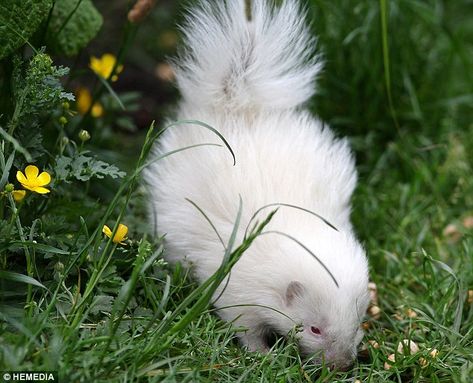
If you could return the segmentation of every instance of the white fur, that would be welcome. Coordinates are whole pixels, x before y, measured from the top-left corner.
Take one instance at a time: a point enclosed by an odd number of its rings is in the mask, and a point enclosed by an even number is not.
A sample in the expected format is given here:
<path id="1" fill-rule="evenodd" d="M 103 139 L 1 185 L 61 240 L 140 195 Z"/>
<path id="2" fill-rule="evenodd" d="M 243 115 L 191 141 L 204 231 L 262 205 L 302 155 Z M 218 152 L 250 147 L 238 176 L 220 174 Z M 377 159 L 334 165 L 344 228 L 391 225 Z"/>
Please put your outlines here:
<path id="1" fill-rule="evenodd" d="M 230 153 L 224 148 L 206 146 L 184 151 L 157 162 L 148 169 L 146 175 L 151 193 L 151 223 L 157 220 L 159 233 L 166 234 L 167 258 L 173 262 L 186 260 L 191 263 L 199 282 L 206 279 L 220 266 L 224 250 L 216 235 L 204 218 L 185 198 L 193 200 L 211 219 L 226 243 L 229 239 L 241 196 L 243 204 L 242 224 L 238 233 L 238 241 L 242 240 L 246 225 L 254 212 L 265 204 L 280 202 L 297 205 L 320 214 L 337 227 L 338 232 L 307 212 L 281 207 L 266 230 L 280 231 L 293 236 L 321 259 L 334 275 L 340 286 L 336 286 L 327 273 L 308 252 L 294 242 L 282 236 L 270 234 L 259 237 L 233 268 L 228 285 L 215 305 L 219 307 L 246 304 L 270 306 L 288 315 L 291 320 L 273 310 L 252 306 L 220 310 L 219 315 L 249 330 L 240 334 L 241 341 L 251 349 L 265 350 L 264 335 L 268 328 L 285 335 L 298 323 L 304 327 L 299 335 L 301 351 L 306 354 L 322 351 L 327 361 L 344 366 L 351 362 L 361 337 L 359 325 L 368 303 L 367 288 L 367 259 L 353 233 L 350 221 L 350 200 L 357 179 L 352 156 L 346 140 L 337 140 L 332 133 L 300 106 L 313 94 L 315 77 L 320 69 L 313 53 L 314 44 L 305 25 L 304 16 L 295 0 L 286 0 L 280 8 L 271 6 L 268 0 L 252 0 L 252 20 L 247 20 L 243 0 L 206 2 L 191 11 L 185 29 L 186 45 L 176 63 L 177 82 L 183 97 L 178 110 L 178 119 L 200 120 L 218 129 L 226 138 L 235 152 L 237 164 L 233 167 Z M 206 129 L 191 124 L 168 129 L 155 149 L 155 155 L 198 143 L 221 143 L 217 137 Z M 321 336 L 310 333 L 310 326 L 320 327 Z M 288 290 L 291 281 L 296 281 L 297 291 Z M 260 213 L 261 220 L 270 209 Z"/>

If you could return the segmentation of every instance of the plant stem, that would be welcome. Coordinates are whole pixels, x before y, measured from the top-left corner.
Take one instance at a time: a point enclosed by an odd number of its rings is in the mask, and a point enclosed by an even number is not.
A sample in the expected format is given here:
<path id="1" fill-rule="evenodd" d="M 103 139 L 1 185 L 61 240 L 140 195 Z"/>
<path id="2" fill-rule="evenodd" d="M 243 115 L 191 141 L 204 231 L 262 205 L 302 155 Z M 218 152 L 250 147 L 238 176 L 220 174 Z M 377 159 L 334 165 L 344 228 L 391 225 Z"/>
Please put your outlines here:
<path id="1" fill-rule="evenodd" d="M 137 30 L 138 26 L 127 21 L 125 25 L 125 31 L 121 46 L 119 50 L 117 55 L 117 59 L 113 68 L 108 78 L 103 80 L 108 82 L 115 74 L 118 66 L 122 64 L 127 52 L 133 41 L 136 35 Z M 80 121 L 77 125 L 76 130 L 78 132 L 84 124 L 85 120 L 89 117 L 93 107 L 97 101 L 101 96 L 105 88 L 104 84 L 99 81 L 99 85 L 97 89 L 93 92 L 92 100 L 87 111 L 82 117 Z"/>
<path id="2" fill-rule="evenodd" d="M 19 210 L 16 205 L 11 193 L 8 193 L 8 197 L 12 211 L 12 221 L 15 221 L 20 238 L 21 242 L 25 243 L 26 241 L 25 235 L 23 229 L 20 219 L 19 214 Z M 29 277 L 33 277 L 33 267 L 31 255 L 27 246 L 26 243 L 23 247 L 25 252 L 27 269 L 27 274 Z M 26 307 L 28 315 L 31 315 L 33 307 L 31 303 L 32 303 L 32 285 L 28 283 L 27 292 Z"/>

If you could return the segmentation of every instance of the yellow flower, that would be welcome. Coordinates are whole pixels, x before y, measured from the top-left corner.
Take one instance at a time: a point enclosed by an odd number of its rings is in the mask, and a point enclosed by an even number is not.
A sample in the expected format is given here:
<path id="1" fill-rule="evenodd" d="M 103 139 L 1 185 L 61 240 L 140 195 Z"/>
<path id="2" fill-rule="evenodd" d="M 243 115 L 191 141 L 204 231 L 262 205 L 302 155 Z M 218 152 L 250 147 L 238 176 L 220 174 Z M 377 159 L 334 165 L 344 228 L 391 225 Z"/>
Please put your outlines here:
<path id="1" fill-rule="evenodd" d="M 50 190 L 44 187 L 51 182 L 51 177 L 49 173 L 43 172 L 39 175 L 39 168 L 33 165 L 28 165 L 25 170 L 25 175 L 22 171 L 18 171 L 16 176 L 18 181 L 20 182 L 23 188 L 27 189 L 40 194 L 45 194 L 50 192 Z"/>
<path id="2" fill-rule="evenodd" d="M 90 92 L 87 88 L 79 87 L 76 92 L 76 103 L 78 112 L 83 115 L 86 114 L 89 109 L 92 102 L 92 97 Z M 91 110 L 91 115 L 96 118 L 100 117 L 104 114 L 104 110 L 102 106 L 99 102 L 95 102 Z"/>
<path id="3" fill-rule="evenodd" d="M 26 194 L 26 191 L 24 190 L 14 190 L 12 193 L 13 197 L 16 202 L 21 202 L 24 198 Z"/>
<path id="4" fill-rule="evenodd" d="M 90 60 L 89 66 L 96 74 L 105 79 L 109 78 L 116 63 L 116 58 L 113 54 L 105 53 L 99 58 L 92 56 Z M 119 75 L 123 69 L 123 65 L 118 65 L 115 72 L 111 78 L 112 81 L 117 81 Z"/>
<path id="5" fill-rule="evenodd" d="M 125 244 L 123 242 L 126 238 L 126 236 L 128 232 L 128 228 L 126 225 L 120 224 L 119 225 L 115 234 L 112 240 L 115 243 Z M 112 230 L 106 225 L 104 225 L 102 231 L 107 237 L 111 238 L 112 236 Z"/>

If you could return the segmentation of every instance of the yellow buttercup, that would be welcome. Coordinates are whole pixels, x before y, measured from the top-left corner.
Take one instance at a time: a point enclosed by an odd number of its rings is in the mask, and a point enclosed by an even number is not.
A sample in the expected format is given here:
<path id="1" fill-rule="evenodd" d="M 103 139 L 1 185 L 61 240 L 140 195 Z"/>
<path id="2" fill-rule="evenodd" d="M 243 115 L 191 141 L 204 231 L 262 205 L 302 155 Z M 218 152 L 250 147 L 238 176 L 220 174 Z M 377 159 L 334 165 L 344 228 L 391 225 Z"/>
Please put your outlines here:
<path id="1" fill-rule="evenodd" d="M 24 198 L 26 195 L 26 191 L 24 190 L 14 190 L 12 193 L 12 195 L 15 201 L 17 202 L 21 202 Z"/>
<path id="2" fill-rule="evenodd" d="M 115 56 L 109 53 L 105 53 L 99 58 L 92 56 L 90 60 L 89 66 L 96 74 L 105 79 L 109 78 L 115 65 L 117 60 Z M 117 81 L 119 75 L 123 70 L 123 65 L 118 65 L 115 71 L 115 74 L 111 77 L 111 81 Z"/>
<path id="3" fill-rule="evenodd" d="M 126 236 L 128 232 L 128 228 L 126 225 L 120 224 L 119 225 L 114 236 L 112 240 L 115 243 L 125 244 L 123 242 L 126 238 Z M 102 231 L 107 237 L 112 238 L 112 230 L 106 225 L 104 225 Z"/>
<path id="4" fill-rule="evenodd" d="M 90 92 L 87 88 L 83 87 L 79 87 L 76 92 L 76 104 L 78 112 L 82 115 L 85 115 L 88 111 L 92 103 L 92 96 Z M 100 117 L 104 114 L 104 110 L 102 105 L 98 101 L 93 104 L 90 112 L 91 116 L 96 118 Z"/>
<path id="5" fill-rule="evenodd" d="M 34 165 L 28 165 L 25 169 L 25 173 L 18 171 L 16 176 L 18 180 L 24 189 L 27 189 L 40 194 L 45 194 L 50 192 L 50 190 L 44 187 L 51 182 L 51 178 L 50 174 L 44 171 L 40 173 L 38 168 Z"/>

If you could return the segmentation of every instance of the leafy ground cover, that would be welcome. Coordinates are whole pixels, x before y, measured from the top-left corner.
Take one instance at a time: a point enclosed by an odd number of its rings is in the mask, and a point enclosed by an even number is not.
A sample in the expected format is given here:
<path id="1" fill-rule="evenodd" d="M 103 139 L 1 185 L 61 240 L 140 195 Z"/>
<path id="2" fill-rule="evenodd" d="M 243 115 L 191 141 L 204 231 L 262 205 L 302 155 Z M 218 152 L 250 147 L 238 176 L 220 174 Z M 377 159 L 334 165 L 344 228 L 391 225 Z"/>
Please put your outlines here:
<path id="1" fill-rule="evenodd" d="M 105 50 L 91 54 L 90 46 L 103 47 L 105 43 L 93 41 L 103 23 L 116 14 L 107 1 L 8 1 L 0 7 L 0 198 L 0 370 L 58 370 L 61 381 L 272 382 L 471 382 L 473 378 L 473 69 L 473 43 L 472 6 L 470 1 L 362 0 L 355 3 L 342 0 L 309 0 L 307 4 L 326 64 L 312 108 L 341 135 L 349 136 L 356 154 L 360 178 L 353 205 L 353 222 L 369 254 L 371 278 L 378 290 L 364 325 L 366 334 L 357 362 L 348 372 L 335 372 L 300 359 L 291 337 L 280 339 L 267 356 L 240 349 L 233 335 L 240 330 L 220 321 L 209 304 L 211 293 L 264 225 L 264 221 L 243 243 L 231 243 L 224 265 L 206 284 L 198 287 L 185 269 L 169 267 L 163 260 L 165 241 L 150 235 L 146 217 L 146 194 L 139 177 L 150 147 L 166 124 L 162 123 L 140 130 L 143 123 L 136 114 L 141 107 L 139 80 L 135 89 L 126 86 L 128 73 L 149 73 L 148 63 L 163 59 L 163 41 L 175 41 L 176 31 L 158 27 L 175 18 L 181 7 L 171 2 L 159 4 L 145 20 L 127 17 L 127 7 L 121 9 L 120 39 L 112 56 L 103 56 Z M 418 345 L 411 351 L 398 345 L 406 339 Z M 159 118 L 163 112 L 157 103 L 151 118 Z M 97 40 L 113 39 L 116 33 L 98 36 Z M 156 74 L 165 80 L 165 65 Z M 41 20 L 38 25 L 24 21 Z"/>

